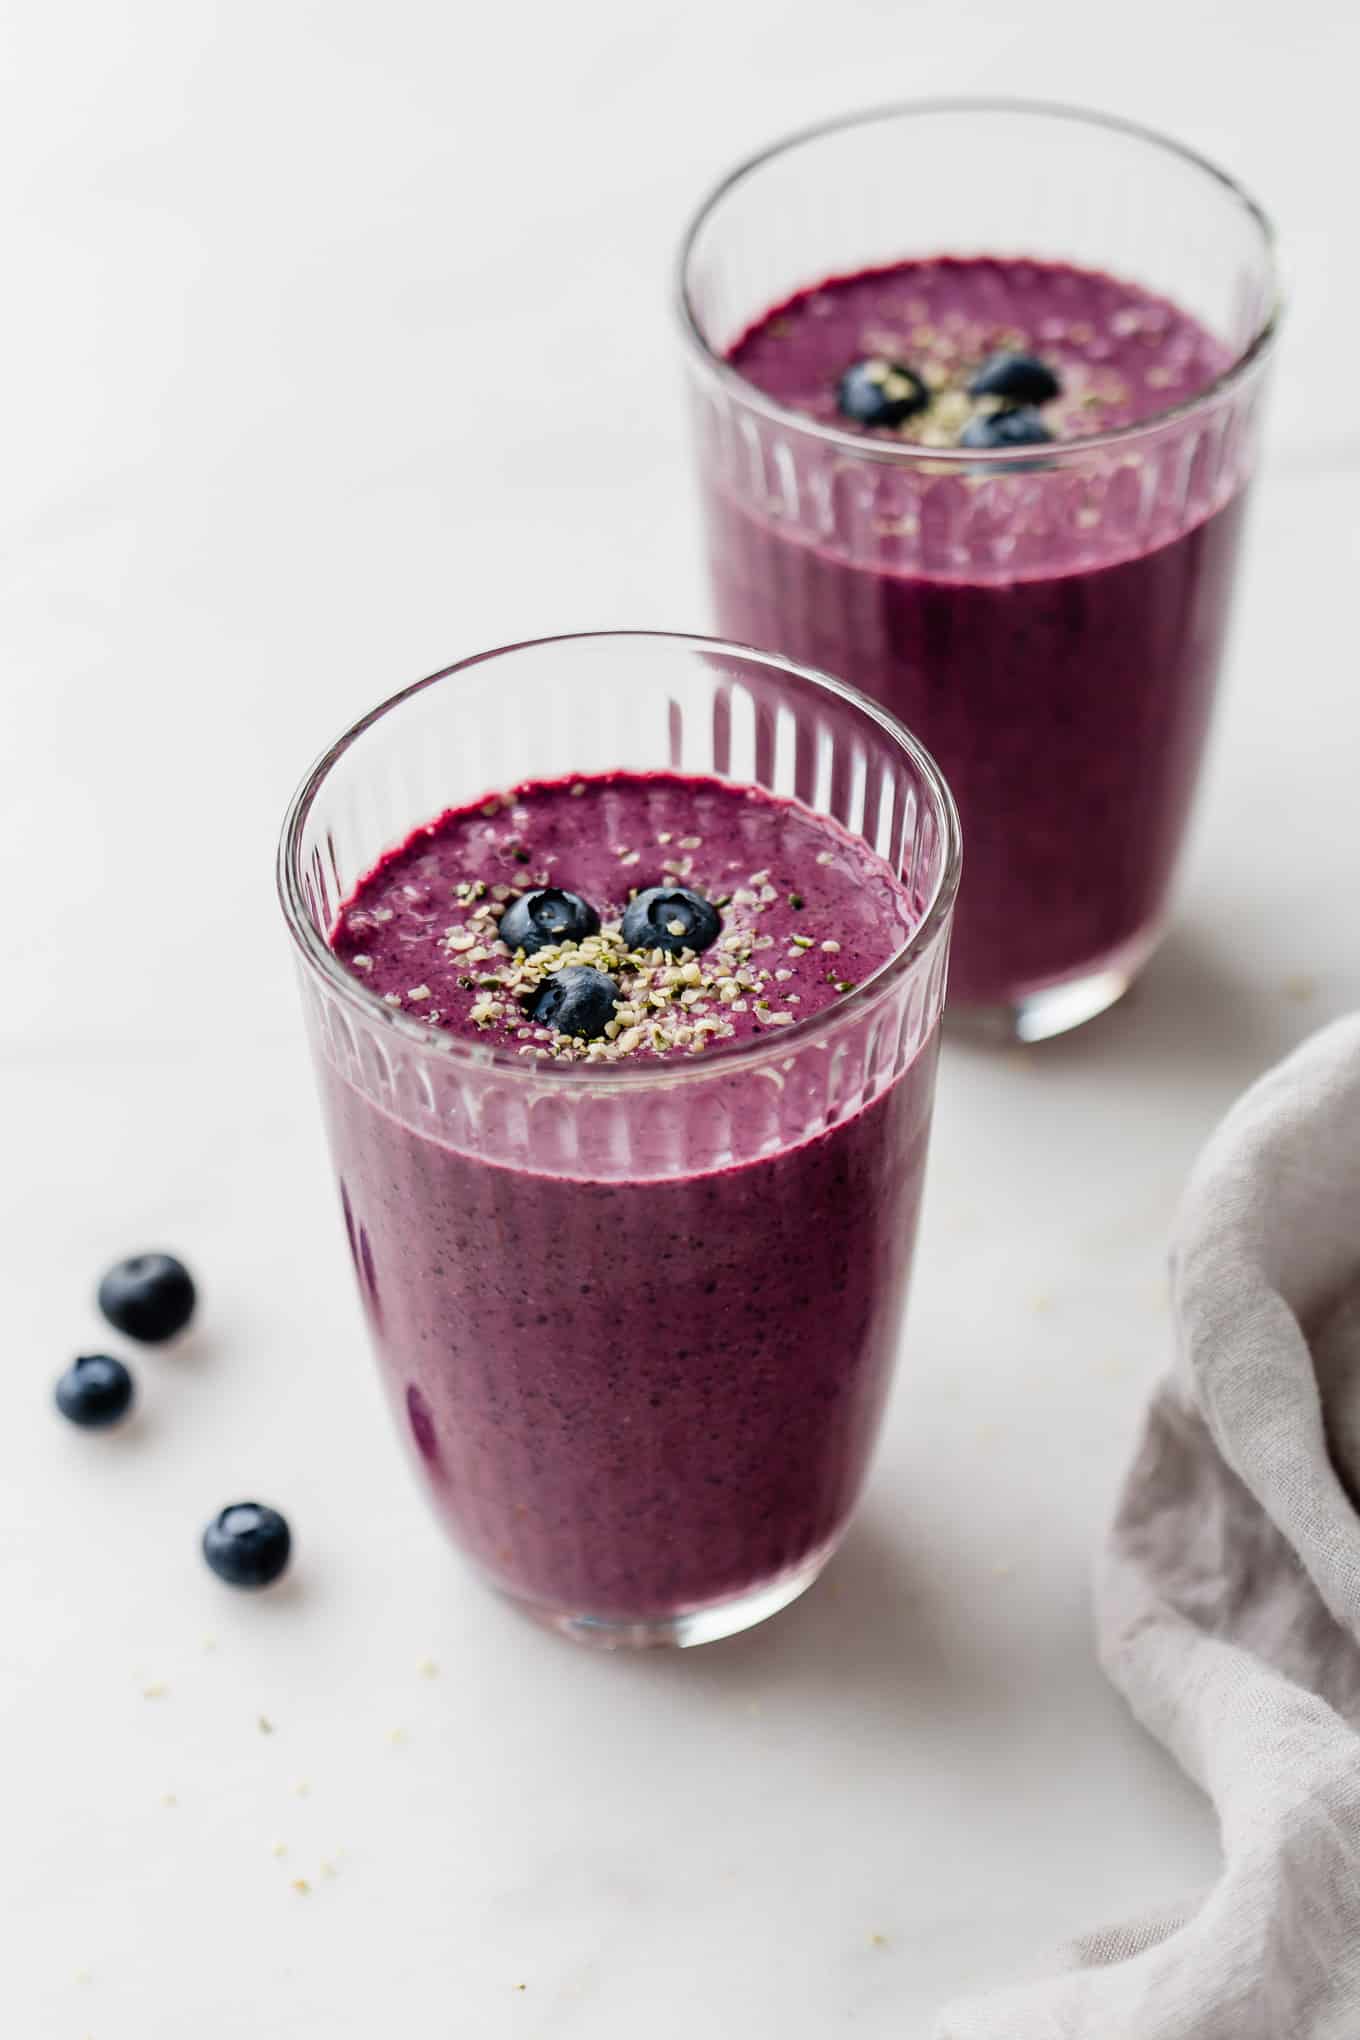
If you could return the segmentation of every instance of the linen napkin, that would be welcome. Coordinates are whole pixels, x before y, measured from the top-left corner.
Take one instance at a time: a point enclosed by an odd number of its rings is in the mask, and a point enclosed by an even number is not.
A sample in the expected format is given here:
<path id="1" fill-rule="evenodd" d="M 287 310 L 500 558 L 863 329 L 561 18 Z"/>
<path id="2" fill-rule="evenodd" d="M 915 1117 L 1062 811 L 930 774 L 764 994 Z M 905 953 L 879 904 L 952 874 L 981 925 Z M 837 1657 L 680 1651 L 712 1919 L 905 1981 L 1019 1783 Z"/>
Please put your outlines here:
<path id="1" fill-rule="evenodd" d="M 947 2009 L 934 2040 L 1360 2040 L 1360 1520 L 1351 1498 L 1360 1494 L 1360 1015 L 1330 1025 L 1259 1082 L 1237 1103 L 1200 1157 L 1178 1219 L 1172 1262 L 1178 1361 L 1153 1396 L 1097 1582 L 1097 1635 L 1103 1666 L 1141 1720 L 1211 1797 L 1220 1821 L 1223 1869 L 1199 1904 L 1091 1934 L 1076 1945 L 1066 1974 Z"/>

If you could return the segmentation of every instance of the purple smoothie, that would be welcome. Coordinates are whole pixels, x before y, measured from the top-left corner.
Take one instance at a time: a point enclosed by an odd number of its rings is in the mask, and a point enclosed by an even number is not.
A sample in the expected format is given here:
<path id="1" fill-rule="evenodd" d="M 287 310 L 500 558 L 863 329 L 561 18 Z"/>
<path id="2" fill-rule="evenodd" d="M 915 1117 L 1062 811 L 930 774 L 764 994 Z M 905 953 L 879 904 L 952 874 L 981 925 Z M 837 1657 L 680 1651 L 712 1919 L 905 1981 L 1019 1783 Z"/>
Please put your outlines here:
<path id="1" fill-rule="evenodd" d="M 730 349 L 731 366 L 779 406 L 862 437 L 864 461 L 764 419 L 738 450 L 717 430 L 701 439 L 716 614 L 727 635 L 780 650 L 852 681 L 907 721 L 937 757 L 959 801 L 968 856 L 952 946 L 951 991 L 962 1001 L 991 1006 L 1106 969 L 1131 972 L 1157 938 L 1198 772 L 1215 688 L 1242 522 L 1244 462 L 1221 416 L 1205 425 L 1174 417 L 1134 443 L 1090 438 L 1158 418 L 1207 388 L 1229 363 L 1221 344 L 1172 304 L 1104 275 L 1035 261 L 941 258 L 832 280 L 772 310 Z M 1008 349 L 1041 358 L 1057 375 L 1062 393 L 1039 411 L 1061 457 L 941 463 L 976 414 L 996 407 L 966 394 L 980 362 Z M 930 404 L 894 428 L 859 428 L 840 414 L 836 386 L 849 364 L 872 356 L 910 364 L 931 389 Z M 934 457 L 913 468 L 913 445 Z"/>
<path id="2" fill-rule="evenodd" d="M 586 1115 L 566 1144 L 546 1120 L 513 1166 L 397 1122 L 326 1066 L 325 1098 L 350 1246 L 391 1399 L 439 1512 L 482 1570 L 507 1592 L 546 1611 L 608 1622 L 650 1621 L 702 1608 L 807 1568 L 837 1539 L 860 1488 L 887 1386 L 918 1216 L 937 1034 L 886 1088 L 827 1107 L 826 1047 L 800 1027 L 899 952 L 920 909 L 867 845 L 795 803 L 711 779 L 621 774 L 535 785 L 442 816 L 378 863 L 339 915 L 331 946 L 368 990 L 438 1029 L 538 1062 L 682 1066 L 762 1036 L 790 1047 L 777 1070 L 738 1066 L 713 1085 L 642 1086 Z M 531 1023 L 514 992 L 518 967 L 496 929 L 518 893 L 548 884 L 580 894 L 600 912 L 602 945 L 629 1007 L 657 1016 L 586 1044 Z M 721 903 L 722 935 L 703 955 L 625 956 L 617 924 L 632 891 L 677 882 Z M 674 1171 L 698 1111 L 720 1128 L 727 1165 L 690 1174 Z M 592 1167 L 591 1140 L 602 1158 L 627 1148 L 627 1175 Z M 586 952 L 585 942 L 549 956 L 555 968 Z M 579 1101 L 585 1072 L 561 1072 Z"/>

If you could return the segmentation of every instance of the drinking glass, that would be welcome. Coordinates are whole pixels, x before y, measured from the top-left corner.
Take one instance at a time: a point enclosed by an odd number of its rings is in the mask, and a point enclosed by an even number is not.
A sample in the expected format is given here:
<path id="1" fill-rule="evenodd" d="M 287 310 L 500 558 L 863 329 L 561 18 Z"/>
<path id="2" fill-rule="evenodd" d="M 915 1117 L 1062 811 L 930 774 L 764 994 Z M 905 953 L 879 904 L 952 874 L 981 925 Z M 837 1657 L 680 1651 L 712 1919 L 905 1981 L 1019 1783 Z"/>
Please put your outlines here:
<path id="1" fill-rule="evenodd" d="M 623 632 L 525 643 L 471 658 L 396 695 L 343 734 L 308 774 L 287 812 L 277 866 L 355 1274 L 395 1421 L 439 1518 L 485 1579 L 541 1620 L 577 1639 L 613 1646 L 698 1643 L 756 1623 L 807 1588 L 838 1543 L 861 1488 L 896 1356 L 924 1170 L 960 843 L 953 801 L 931 758 L 893 718 L 843 685 L 782 658 L 707 639 Z M 838 1002 L 777 1033 L 717 1043 L 702 1055 L 548 1063 L 429 1026 L 374 996 L 336 960 L 328 941 L 340 907 L 381 857 L 438 814 L 525 782 L 617 771 L 710 775 L 792 799 L 870 846 L 900 881 L 912 909 L 895 954 Z"/>
<path id="2" fill-rule="evenodd" d="M 967 1007 L 990 1031 L 1033 1041 L 1083 1022 L 1119 997 L 1158 942 L 1199 772 L 1223 650 L 1278 305 L 1271 230 L 1260 208 L 1220 170 L 1172 141 L 1129 123 L 1065 108 L 997 102 L 935 102 L 873 110 L 792 136 L 736 169 L 701 206 L 682 247 L 680 301 L 716 619 L 724 634 L 781 651 L 844 677 L 909 723 L 937 756 L 958 800 L 970 854 L 953 940 L 951 1012 Z M 943 254 L 1060 263 L 1133 282 L 1192 316 L 1227 349 L 1227 368 L 1194 397 L 1142 422 L 1042 448 L 936 449 L 857 433 L 795 411 L 755 389 L 726 359 L 735 342 L 769 311 L 822 282 Z"/>

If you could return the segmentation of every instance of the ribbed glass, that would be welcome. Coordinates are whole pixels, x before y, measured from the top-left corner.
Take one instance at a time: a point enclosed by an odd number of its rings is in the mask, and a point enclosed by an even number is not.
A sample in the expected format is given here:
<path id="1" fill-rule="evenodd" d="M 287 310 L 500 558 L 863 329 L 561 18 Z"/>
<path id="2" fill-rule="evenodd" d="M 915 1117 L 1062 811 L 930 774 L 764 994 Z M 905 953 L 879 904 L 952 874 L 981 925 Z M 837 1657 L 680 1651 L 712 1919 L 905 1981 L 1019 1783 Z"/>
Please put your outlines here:
<path id="1" fill-rule="evenodd" d="M 838 673 L 906 719 L 939 758 L 960 802 L 970 859 L 953 942 L 955 1000 L 1000 1011 L 1022 1036 L 1060 1030 L 1114 997 L 1157 941 L 1196 783 L 1222 651 L 1278 303 L 1271 235 L 1261 211 L 1214 167 L 1146 130 L 1059 108 L 965 101 L 882 109 L 794 137 L 736 170 L 701 208 L 682 251 L 681 298 L 716 616 L 723 631 Z M 940 254 L 1058 262 L 1110 274 L 1174 302 L 1225 343 L 1232 367 L 1198 397 L 1144 423 L 1042 450 L 934 450 L 854 434 L 789 411 L 748 384 L 724 360 L 730 346 L 768 310 L 826 279 Z"/>
<path id="2" fill-rule="evenodd" d="M 301 961 L 302 989 L 356 1275 L 397 1419 L 444 1522 L 491 1580 L 555 1625 L 609 1642 L 693 1641 L 743 1625 L 807 1584 L 840 1534 L 861 1484 L 895 1353 L 924 1165 L 960 841 L 952 801 L 931 760 L 894 720 L 837 682 L 715 640 L 615 633 L 526 644 L 472 659 L 400 694 L 347 733 L 318 763 L 291 805 L 280 850 L 280 894 Z M 722 1043 L 702 1054 L 594 1065 L 543 1063 L 428 1027 L 375 998 L 336 962 L 326 941 L 340 906 L 381 855 L 433 817 L 523 782 L 620 770 L 706 773 L 796 799 L 869 843 L 903 882 L 918 909 L 915 933 L 889 962 L 836 1005 L 773 1037 Z M 789 1341 L 790 1281 L 817 1306 Z M 656 1288 L 655 1267 L 670 1258 L 679 1293 Z"/>

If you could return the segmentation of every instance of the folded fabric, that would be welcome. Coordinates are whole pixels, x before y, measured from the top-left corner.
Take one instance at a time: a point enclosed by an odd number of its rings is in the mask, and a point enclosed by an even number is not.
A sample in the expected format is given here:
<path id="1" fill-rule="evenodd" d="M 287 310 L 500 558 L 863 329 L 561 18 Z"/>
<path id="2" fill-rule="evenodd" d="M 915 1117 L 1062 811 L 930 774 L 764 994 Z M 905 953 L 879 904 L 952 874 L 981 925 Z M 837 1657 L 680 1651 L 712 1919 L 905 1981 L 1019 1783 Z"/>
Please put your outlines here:
<path id="1" fill-rule="evenodd" d="M 1058 1977 L 949 2008 L 935 2026 L 935 2040 L 1360 2040 L 1360 1519 L 1350 1497 L 1360 1494 L 1360 1016 L 1327 1027 L 1246 1093 L 1209 1143 L 1194 1173 L 1179 1218 L 1172 1261 L 1178 1364 L 1153 1396 L 1096 1587 L 1101 1661 L 1138 1716 L 1212 1798 L 1222 1830 L 1223 1873 L 1198 1906 L 1091 1935 L 1074 1949 L 1075 1967 Z"/>

